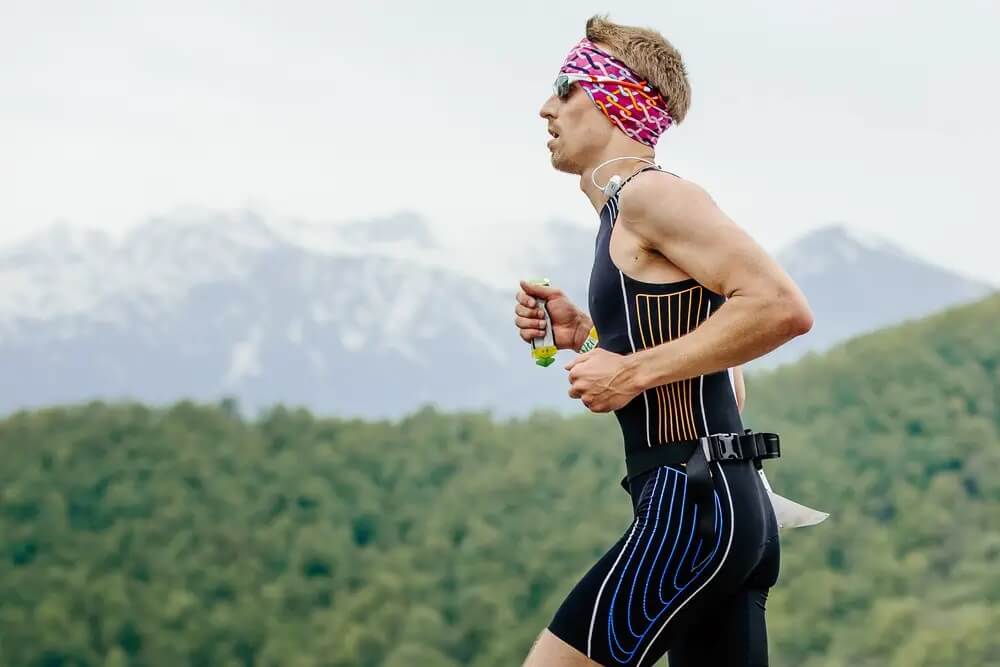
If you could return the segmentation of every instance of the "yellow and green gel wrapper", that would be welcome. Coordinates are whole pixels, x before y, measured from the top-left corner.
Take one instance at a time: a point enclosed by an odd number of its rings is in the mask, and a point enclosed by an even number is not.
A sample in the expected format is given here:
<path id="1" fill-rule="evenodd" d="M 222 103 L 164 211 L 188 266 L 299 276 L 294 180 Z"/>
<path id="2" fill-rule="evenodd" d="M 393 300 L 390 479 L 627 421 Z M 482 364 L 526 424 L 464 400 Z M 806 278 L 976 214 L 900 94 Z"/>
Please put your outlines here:
<path id="1" fill-rule="evenodd" d="M 555 360 L 557 349 L 554 340 L 554 335 L 551 320 L 546 305 L 546 300 L 541 298 L 535 298 L 538 305 L 543 311 L 546 328 L 543 336 L 534 338 L 531 342 L 531 352 L 536 364 L 543 367 L 551 365 Z M 528 281 L 531 284 L 541 285 L 546 287 L 550 286 L 550 282 L 548 278 L 542 278 Z"/>

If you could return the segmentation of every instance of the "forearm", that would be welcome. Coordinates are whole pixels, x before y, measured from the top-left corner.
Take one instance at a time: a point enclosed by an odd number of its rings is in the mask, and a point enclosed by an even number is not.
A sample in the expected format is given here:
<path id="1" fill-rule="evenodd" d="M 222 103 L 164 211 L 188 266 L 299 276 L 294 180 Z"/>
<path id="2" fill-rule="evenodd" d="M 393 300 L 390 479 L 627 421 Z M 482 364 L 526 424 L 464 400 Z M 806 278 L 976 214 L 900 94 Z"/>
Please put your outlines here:
<path id="1" fill-rule="evenodd" d="M 578 317 L 574 338 L 571 349 L 575 351 L 580 349 L 586 340 L 591 329 L 594 325 L 592 320 L 588 313 L 578 308 L 577 307 Z"/>
<path id="2" fill-rule="evenodd" d="M 639 391 L 737 366 L 764 355 L 807 330 L 796 313 L 781 302 L 738 296 L 731 298 L 705 321 L 691 332 L 674 340 L 629 355 L 626 373 L 628 382 Z"/>

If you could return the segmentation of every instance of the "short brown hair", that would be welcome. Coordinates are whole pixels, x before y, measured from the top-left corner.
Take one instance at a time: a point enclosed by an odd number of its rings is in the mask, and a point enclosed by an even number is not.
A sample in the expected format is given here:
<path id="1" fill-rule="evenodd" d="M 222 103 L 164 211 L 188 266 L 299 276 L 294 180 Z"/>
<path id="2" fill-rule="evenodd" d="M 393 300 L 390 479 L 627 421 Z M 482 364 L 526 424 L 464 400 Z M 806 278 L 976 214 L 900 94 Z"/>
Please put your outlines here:
<path id="1" fill-rule="evenodd" d="M 681 123 L 689 110 L 691 93 L 687 73 L 680 54 L 674 46 L 658 32 L 652 29 L 621 25 L 609 21 L 607 16 L 594 15 L 586 22 L 586 35 L 589 40 L 608 47 L 613 55 L 630 67 L 636 74 L 644 78 L 658 90 L 665 100 L 669 112 L 675 123 Z"/>

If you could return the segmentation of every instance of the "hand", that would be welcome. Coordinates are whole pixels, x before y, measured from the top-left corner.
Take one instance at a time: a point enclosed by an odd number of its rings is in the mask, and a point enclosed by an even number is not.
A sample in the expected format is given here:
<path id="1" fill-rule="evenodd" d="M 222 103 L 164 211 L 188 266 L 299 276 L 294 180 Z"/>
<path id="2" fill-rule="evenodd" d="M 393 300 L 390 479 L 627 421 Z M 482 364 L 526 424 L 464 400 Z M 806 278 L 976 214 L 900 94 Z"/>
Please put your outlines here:
<path id="1" fill-rule="evenodd" d="M 608 412 L 622 408 L 641 392 L 633 383 L 627 357 L 600 348 L 596 348 L 588 352 L 579 355 L 564 367 L 570 372 L 568 378 L 571 385 L 569 392 L 570 398 L 579 398 L 590 411 L 597 413 Z"/>
<path id="2" fill-rule="evenodd" d="M 559 288 L 531 284 L 521 279 L 520 283 L 521 289 L 516 293 L 515 323 L 519 330 L 520 337 L 527 342 L 544 335 L 545 325 L 544 315 L 535 298 L 545 298 L 553 329 L 554 343 L 558 349 L 580 349 L 590 330 L 590 322 Z"/>

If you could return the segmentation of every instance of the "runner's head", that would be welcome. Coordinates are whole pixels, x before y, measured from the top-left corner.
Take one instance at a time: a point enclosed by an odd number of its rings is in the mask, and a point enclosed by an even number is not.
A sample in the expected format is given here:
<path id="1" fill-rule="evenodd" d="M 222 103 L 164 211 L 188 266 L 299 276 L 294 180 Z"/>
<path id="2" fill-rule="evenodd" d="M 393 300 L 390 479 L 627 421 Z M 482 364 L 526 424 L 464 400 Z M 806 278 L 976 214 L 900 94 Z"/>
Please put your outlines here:
<path id="1" fill-rule="evenodd" d="M 587 21 L 585 38 L 573 46 L 559 70 L 551 95 L 538 112 L 546 120 L 553 137 L 549 144 L 553 166 L 562 171 L 578 173 L 607 154 L 648 154 L 669 126 L 684 120 L 690 103 L 690 87 L 680 54 L 662 35 L 650 29 L 619 25 L 594 15 Z"/>

